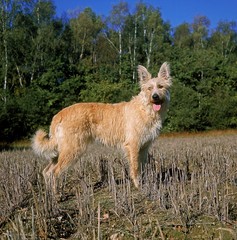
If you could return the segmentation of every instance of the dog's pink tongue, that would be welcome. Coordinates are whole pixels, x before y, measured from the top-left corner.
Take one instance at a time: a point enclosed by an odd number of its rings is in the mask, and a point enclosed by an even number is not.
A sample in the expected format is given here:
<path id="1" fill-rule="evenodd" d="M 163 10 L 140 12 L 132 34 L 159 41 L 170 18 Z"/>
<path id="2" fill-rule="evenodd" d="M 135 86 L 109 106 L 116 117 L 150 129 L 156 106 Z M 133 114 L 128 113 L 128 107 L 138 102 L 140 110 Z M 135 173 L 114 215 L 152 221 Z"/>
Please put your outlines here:
<path id="1" fill-rule="evenodd" d="M 153 104 L 153 110 L 155 111 L 159 111 L 161 107 L 161 105 L 159 105 Z"/>

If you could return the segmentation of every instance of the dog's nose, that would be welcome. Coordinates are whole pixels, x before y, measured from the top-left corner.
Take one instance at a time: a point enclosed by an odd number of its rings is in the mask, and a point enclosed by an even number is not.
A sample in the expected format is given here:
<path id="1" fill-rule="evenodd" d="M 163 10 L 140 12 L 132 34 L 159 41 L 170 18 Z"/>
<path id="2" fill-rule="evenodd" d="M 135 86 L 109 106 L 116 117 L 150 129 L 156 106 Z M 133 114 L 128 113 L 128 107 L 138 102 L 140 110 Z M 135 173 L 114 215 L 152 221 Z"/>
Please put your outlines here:
<path id="1" fill-rule="evenodd" d="M 156 93 L 155 92 L 152 96 L 153 99 L 157 101 L 160 99 L 158 94 Z"/>

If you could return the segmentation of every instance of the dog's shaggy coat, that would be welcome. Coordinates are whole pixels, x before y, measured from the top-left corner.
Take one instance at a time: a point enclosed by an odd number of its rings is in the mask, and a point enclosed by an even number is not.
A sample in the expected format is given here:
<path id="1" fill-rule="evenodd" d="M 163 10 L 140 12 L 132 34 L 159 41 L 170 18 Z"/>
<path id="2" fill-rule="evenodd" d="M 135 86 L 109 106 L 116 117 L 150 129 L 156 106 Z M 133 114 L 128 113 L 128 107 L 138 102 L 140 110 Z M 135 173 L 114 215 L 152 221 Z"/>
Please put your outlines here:
<path id="1" fill-rule="evenodd" d="M 157 77 L 153 78 L 144 66 L 138 66 L 138 73 L 140 84 L 141 92 L 129 102 L 123 102 L 115 104 L 93 103 L 78 103 L 63 109 L 59 113 L 54 116 L 50 127 L 50 131 L 49 135 L 42 130 L 38 130 L 33 138 L 32 147 L 36 154 L 44 156 L 51 161 L 48 166 L 44 169 L 43 174 L 48 188 L 51 180 L 55 191 L 56 178 L 79 157 L 84 153 L 89 143 L 96 140 L 101 142 L 106 145 L 117 146 L 123 149 L 129 161 L 130 167 L 130 176 L 137 188 L 139 184 L 139 173 L 142 167 L 147 161 L 148 150 L 152 142 L 159 135 L 170 98 L 169 89 L 171 85 L 170 69 L 168 63 L 163 63 L 160 69 Z"/>

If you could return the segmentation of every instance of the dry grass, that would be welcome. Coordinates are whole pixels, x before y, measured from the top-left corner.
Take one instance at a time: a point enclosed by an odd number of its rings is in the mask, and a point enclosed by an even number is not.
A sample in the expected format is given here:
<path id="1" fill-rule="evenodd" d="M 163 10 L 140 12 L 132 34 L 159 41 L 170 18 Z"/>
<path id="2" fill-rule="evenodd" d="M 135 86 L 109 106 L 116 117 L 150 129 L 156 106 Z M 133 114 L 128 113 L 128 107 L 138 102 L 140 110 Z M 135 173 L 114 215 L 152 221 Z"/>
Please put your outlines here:
<path id="1" fill-rule="evenodd" d="M 1 151 L 0 156 L 0 239 L 118 239 L 237 239 L 237 132 L 225 132 L 221 134 L 199 135 L 178 135 L 161 137 L 154 145 L 150 154 L 150 162 L 144 172 L 140 190 L 135 190 L 128 176 L 128 165 L 119 152 L 95 146 L 91 147 L 86 155 L 68 173 L 63 175 L 59 182 L 57 197 L 45 192 L 44 183 L 41 172 L 47 162 L 35 157 L 31 150 Z"/>

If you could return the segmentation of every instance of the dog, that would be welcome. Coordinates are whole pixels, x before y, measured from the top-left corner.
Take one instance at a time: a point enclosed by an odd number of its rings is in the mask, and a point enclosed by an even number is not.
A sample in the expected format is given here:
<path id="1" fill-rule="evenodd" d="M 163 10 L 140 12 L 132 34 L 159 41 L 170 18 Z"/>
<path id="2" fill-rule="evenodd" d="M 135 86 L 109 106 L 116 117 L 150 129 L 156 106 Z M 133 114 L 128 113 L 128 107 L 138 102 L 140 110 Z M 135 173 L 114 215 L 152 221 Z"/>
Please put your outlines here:
<path id="1" fill-rule="evenodd" d="M 43 130 L 37 131 L 32 140 L 32 147 L 35 153 L 45 157 L 51 161 L 43 171 L 43 175 L 46 183 L 46 187 L 52 183 L 54 191 L 56 191 L 56 180 L 63 171 L 64 171 L 84 153 L 91 142 L 98 141 L 106 145 L 122 148 L 129 162 L 130 176 L 136 188 L 139 188 L 139 177 L 142 170 L 147 161 L 148 149 L 159 134 L 167 111 L 170 99 L 170 95 L 169 90 L 172 84 L 169 64 L 166 62 L 161 66 L 157 76 L 153 78 L 146 68 L 140 65 L 137 68 L 140 87 L 140 93 L 128 102 L 123 102 L 114 104 L 98 103 L 78 103 L 65 108 L 55 115 L 52 120 L 49 135 Z"/>

